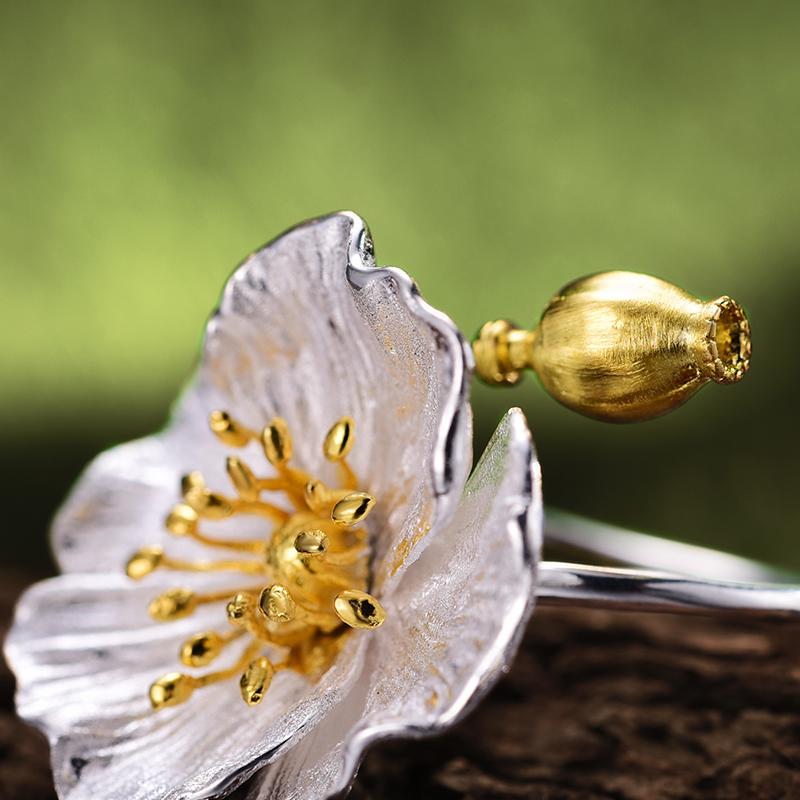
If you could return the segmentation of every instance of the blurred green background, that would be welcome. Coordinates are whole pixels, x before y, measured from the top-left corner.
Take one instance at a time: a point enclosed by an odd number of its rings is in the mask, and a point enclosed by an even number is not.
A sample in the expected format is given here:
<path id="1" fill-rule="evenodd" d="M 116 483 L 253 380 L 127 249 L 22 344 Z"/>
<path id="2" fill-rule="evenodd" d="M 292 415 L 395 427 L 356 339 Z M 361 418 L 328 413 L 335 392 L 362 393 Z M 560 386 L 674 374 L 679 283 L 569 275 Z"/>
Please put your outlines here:
<path id="1" fill-rule="evenodd" d="M 80 468 L 96 451 L 162 425 L 169 405 L 193 365 L 203 324 L 228 273 L 244 254 L 299 220 L 346 206 L 359 212 L 373 228 L 379 261 L 405 267 L 430 299 L 470 334 L 489 317 L 534 321 L 554 290 L 579 275 L 614 267 L 652 272 L 706 298 L 729 293 L 748 307 L 756 340 L 753 370 L 737 387 L 710 387 L 671 417 L 637 426 L 611 426 L 579 418 L 546 397 L 531 378 L 513 390 L 475 388 L 479 440 L 483 441 L 504 409 L 515 403 L 525 408 L 536 435 L 548 502 L 610 520 L 799 566 L 795 407 L 798 385 L 792 328 L 800 284 L 800 50 L 800 6 L 795 2 L 350 2 L 29 2 L 0 6 L 0 212 L 2 477 L 5 562 L 46 571 L 46 523 Z"/>

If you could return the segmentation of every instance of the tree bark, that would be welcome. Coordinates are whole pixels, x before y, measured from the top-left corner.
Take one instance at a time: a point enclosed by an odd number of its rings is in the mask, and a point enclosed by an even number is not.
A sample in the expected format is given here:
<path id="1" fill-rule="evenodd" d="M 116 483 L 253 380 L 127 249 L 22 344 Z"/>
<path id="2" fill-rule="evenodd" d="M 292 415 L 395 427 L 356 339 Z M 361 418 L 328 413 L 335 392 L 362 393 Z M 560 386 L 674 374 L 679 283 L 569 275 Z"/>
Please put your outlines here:
<path id="1" fill-rule="evenodd" d="M 391 741 L 375 747 L 366 758 L 351 796 L 352 800 L 518 800 L 525 797 L 540 800 L 665 800 L 753 798 L 760 800 L 800 797 L 800 638 L 792 625 L 765 625 L 591 611 L 541 610 L 535 613 L 513 668 L 471 716 L 444 736 L 422 741 Z M 13 715 L 13 680 L 4 666 L 0 678 L 0 799 L 51 800 L 54 796 L 44 738 Z M 22 581 L 11 574 L 0 574 L 0 615 L 7 622 Z"/>

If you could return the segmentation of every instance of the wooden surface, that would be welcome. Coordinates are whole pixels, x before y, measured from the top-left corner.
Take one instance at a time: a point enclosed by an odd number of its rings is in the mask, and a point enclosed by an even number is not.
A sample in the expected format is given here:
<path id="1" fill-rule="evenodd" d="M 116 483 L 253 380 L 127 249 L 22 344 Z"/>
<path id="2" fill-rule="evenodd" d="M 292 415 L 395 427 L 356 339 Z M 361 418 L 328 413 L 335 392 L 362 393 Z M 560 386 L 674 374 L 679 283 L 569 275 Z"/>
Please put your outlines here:
<path id="1" fill-rule="evenodd" d="M 629 800 L 727 798 L 800 798 L 800 629 L 786 625 L 763 627 L 669 617 L 541 610 L 535 614 L 515 666 L 475 713 L 447 735 L 432 740 L 385 743 L 372 751 L 363 765 L 351 800 L 508 800 L 526 798 L 541 800 Z M 0 679 L 0 799 L 53 800 L 45 740 L 13 716 L 13 682 L 4 667 Z M 0 573 L 0 616 L 7 621 L 14 598 L 25 582 L 18 576 Z"/>

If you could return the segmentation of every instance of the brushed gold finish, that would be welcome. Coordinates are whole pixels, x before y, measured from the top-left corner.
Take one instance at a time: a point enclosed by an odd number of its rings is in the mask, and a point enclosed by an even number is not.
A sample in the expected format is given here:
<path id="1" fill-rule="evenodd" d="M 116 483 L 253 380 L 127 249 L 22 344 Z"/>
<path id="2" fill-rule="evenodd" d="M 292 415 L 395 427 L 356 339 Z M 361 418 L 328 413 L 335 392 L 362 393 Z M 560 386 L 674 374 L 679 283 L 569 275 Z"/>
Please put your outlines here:
<path id="1" fill-rule="evenodd" d="M 243 636 L 247 643 L 232 667 L 198 676 L 174 671 L 153 682 L 149 695 L 154 710 L 186 702 L 198 688 L 240 675 L 241 698 L 249 705 L 260 703 L 276 671 L 289 668 L 313 677 L 325 670 L 340 651 L 345 634 L 350 628 L 373 629 L 382 624 L 386 615 L 378 600 L 367 593 L 370 551 L 364 529 L 357 527 L 367 518 L 376 498 L 356 488 L 358 479 L 346 460 L 354 444 L 352 418 L 343 417 L 331 427 L 323 443 L 322 455 L 339 466 L 342 488 L 331 487 L 302 471 L 289 466 L 293 442 L 286 422 L 276 417 L 258 435 L 223 411 L 214 411 L 208 419 L 212 431 L 223 444 L 239 447 L 258 440 L 278 476 L 260 477 L 238 456 L 228 456 L 225 469 L 237 494 L 228 496 L 209 489 L 201 472 L 192 472 L 181 479 L 182 498 L 165 517 L 165 529 L 174 536 L 191 539 L 203 546 L 237 552 L 237 559 L 190 561 L 170 557 L 161 546 L 143 547 L 128 560 L 126 573 L 138 581 L 156 570 L 195 572 L 228 571 L 255 575 L 260 584 L 202 594 L 184 587 L 174 587 L 155 597 L 147 609 L 154 620 L 165 623 L 192 615 L 200 604 L 225 603 L 225 617 L 231 627 L 227 633 L 204 631 L 191 636 L 179 647 L 179 661 L 189 668 L 209 665 L 230 645 Z M 238 515 L 250 515 L 270 521 L 273 526 L 263 538 L 239 540 L 206 532 L 206 525 Z M 275 506 L 260 497 L 264 491 L 285 493 L 286 507 Z M 274 651 L 285 650 L 285 660 L 275 663 L 271 660 Z"/>
<path id="2" fill-rule="evenodd" d="M 591 275 L 568 284 L 549 302 L 536 329 L 525 330 L 503 320 L 486 323 L 473 343 L 477 374 L 489 384 L 515 384 L 527 368 L 536 372 L 544 388 L 562 404 L 584 415 L 609 422 L 629 422 L 649 419 L 676 409 L 709 381 L 723 384 L 739 382 L 749 368 L 751 350 L 750 327 L 742 307 L 726 295 L 705 303 L 661 279 L 637 273 L 617 271 Z"/>

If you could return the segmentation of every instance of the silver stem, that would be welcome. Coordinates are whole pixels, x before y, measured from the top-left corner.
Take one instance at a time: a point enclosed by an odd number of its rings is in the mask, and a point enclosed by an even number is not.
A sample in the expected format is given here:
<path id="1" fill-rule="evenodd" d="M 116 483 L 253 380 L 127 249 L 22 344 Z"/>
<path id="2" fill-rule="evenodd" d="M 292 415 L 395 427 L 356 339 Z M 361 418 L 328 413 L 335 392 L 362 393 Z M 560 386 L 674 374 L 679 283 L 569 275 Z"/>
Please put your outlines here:
<path id="1" fill-rule="evenodd" d="M 800 576 L 745 558 L 703 547 L 627 530 L 564 512 L 547 509 L 545 521 L 545 544 L 563 545 L 620 564 L 659 570 L 695 578 L 726 581 L 800 583 Z"/>
<path id="2" fill-rule="evenodd" d="M 536 593 L 537 603 L 544 605 L 562 605 L 623 610 L 707 615 L 725 612 L 741 617 L 800 620 L 800 588 L 783 585 L 695 579 L 667 573 L 628 569 L 604 568 L 548 561 L 540 563 Z"/>

